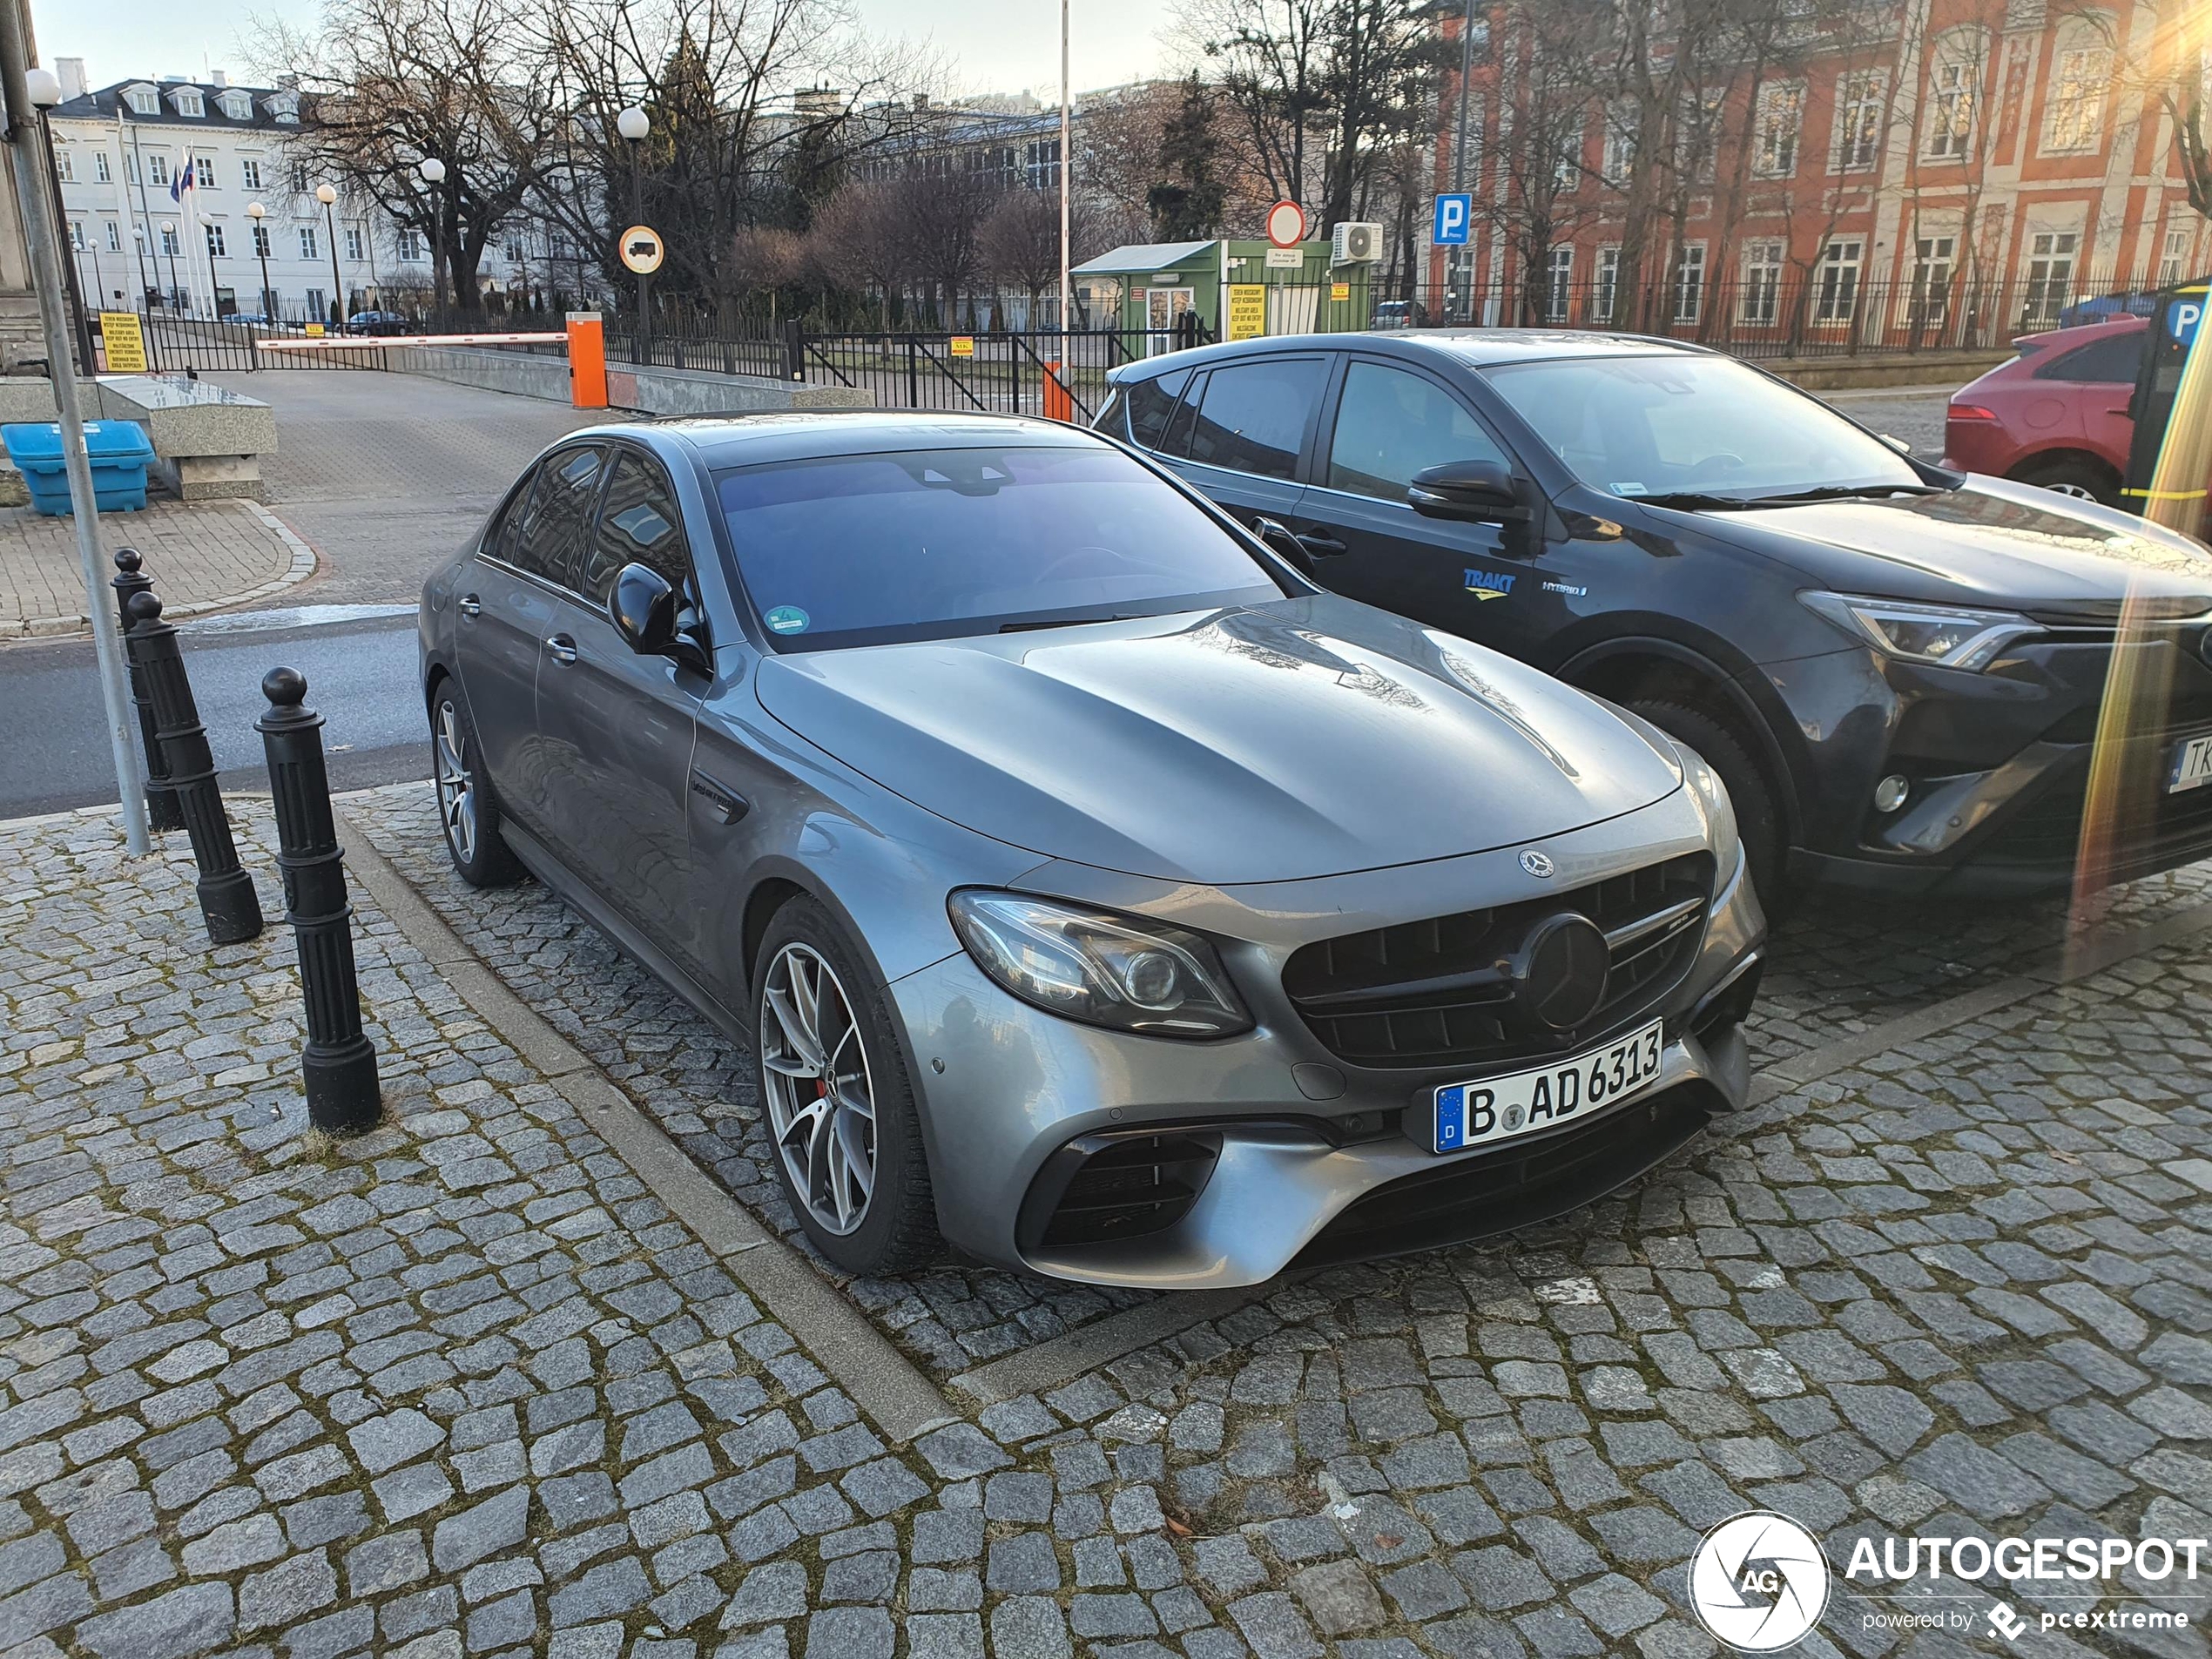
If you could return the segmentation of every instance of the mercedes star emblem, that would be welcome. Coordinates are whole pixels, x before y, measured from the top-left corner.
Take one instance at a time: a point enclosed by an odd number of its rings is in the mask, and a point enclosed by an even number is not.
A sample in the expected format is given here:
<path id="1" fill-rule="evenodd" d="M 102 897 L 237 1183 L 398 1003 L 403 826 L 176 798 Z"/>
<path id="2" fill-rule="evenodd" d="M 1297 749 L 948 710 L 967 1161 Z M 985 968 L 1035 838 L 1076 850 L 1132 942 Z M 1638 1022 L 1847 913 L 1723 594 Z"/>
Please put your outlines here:
<path id="1" fill-rule="evenodd" d="M 1544 853 L 1532 849 L 1524 851 L 1518 857 L 1521 867 L 1530 876 L 1540 878 L 1550 878 L 1554 873 L 1554 862 Z"/>

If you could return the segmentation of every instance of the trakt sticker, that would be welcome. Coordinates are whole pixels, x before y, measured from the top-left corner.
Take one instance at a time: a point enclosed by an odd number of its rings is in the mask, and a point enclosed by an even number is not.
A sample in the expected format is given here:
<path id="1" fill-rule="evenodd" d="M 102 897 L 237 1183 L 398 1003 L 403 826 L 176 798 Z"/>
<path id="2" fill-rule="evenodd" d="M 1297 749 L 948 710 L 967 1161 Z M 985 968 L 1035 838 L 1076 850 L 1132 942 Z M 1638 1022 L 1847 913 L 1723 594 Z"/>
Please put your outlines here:
<path id="1" fill-rule="evenodd" d="M 767 610 L 764 618 L 768 628 L 778 634 L 793 634 L 803 631 L 809 626 L 810 617 L 805 610 L 795 606 L 781 605 Z"/>

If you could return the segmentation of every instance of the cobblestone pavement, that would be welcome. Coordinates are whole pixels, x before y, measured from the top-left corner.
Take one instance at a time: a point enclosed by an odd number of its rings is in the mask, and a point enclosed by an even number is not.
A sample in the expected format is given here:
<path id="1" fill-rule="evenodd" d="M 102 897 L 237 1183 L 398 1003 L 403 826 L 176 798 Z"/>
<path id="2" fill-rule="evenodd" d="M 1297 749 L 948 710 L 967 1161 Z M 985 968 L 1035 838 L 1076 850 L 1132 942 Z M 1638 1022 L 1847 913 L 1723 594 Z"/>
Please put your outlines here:
<path id="1" fill-rule="evenodd" d="M 1885 435 L 1900 438 L 1912 444 L 1915 456 L 1934 462 L 1944 455 L 1946 416 L 1950 395 L 1955 387 L 1849 389 L 1816 394 L 1858 422 Z"/>
<path id="2" fill-rule="evenodd" d="M 342 1147 L 304 1134 L 293 1069 L 300 1032 L 287 942 L 206 948 L 183 857 L 129 864 L 110 823 L 87 815 L 0 828 L 0 1651 L 167 1659 L 223 1649 L 306 1659 L 362 1652 L 796 1659 L 961 1656 L 1204 1659 L 1714 1654 L 1683 1607 L 1685 1559 L 1703 1527 L 1752 1504 L 1797 1516 L 1844 1554 L 1856 1535 L 2206 1534 L 2212 1483 L 2212 1163 L 2202 1154 L 2212 1091 L 2212 971 L 2187 947 L 2157 951 L 1770 1099 L 1619 1197 L 1510 1240 L 1318 1275 L 1071 1382 L 890 1447 L 774 1321 L 372 907 L 361 915 L 363 984 L 395 1111 L 391 1126 Z M 2029 1629 L 2015 1644 L 1979 1637 L 1869 1629 L 1861 1590 L 1843 1584 L 1804 1654 L 2204 1653 L 2197 1631 L 2070 1636 Z M 527 927 L 528 890 L 492 929 L 430 889 L 475 940 L 512 935 L 543 973 L 527 995 L 551 1016 L 583 938 Z M 624 1087 L 665 1116 L 665 1071 L 629 1060 Z M 249 806 L 240 831 L 269 896 L 267 827 Z M 626 989 L 592 1017 L 651 1015 Z M 2195 1611 L 2175 1584 L 2127 1588 Z M 378 839 L 413 810 L 395 791 Z"/>
<path id="3" fill-rule="evenodd" d="M 142 552 L 172 617 L 272 599 L 314 573 L 314 553 L 272 515 L 253 503 L 226 502 L 188 504 L 157 498 L 140 512 L 100 516 L 103 544 L 108 552 L 128 544 Z M 89 632 L 84 589 L 71 518 L 41 516 L 27 507 L 0 509 L 0 641 L 19 637 L 51 637 Z"/>

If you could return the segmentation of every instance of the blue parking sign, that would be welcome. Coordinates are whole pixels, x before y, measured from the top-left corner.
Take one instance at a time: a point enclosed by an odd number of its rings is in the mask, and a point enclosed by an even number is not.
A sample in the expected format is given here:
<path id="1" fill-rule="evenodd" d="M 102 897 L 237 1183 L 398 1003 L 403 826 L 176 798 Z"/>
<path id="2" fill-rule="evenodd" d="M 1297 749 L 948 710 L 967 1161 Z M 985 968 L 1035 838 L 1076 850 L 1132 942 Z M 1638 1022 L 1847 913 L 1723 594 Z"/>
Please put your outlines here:
<path id="1" fill-rule="evenodd" d="M 2193 345 L 2206 309 L 2207 297 L 2201 295 L 2195 298 L 2180 300 L 2171 306 L 2168 314 L 2168 326 L 2176 340 L 2185 346 Z"/>
<path id="2" fill-rule="evenodd" d="M 1459 246 L 1468 243 L 1471 218 L 1472 195 L 1467 193 L 1447 193 L 1435 196 L 1432 241 L 1439 246 Z"/>

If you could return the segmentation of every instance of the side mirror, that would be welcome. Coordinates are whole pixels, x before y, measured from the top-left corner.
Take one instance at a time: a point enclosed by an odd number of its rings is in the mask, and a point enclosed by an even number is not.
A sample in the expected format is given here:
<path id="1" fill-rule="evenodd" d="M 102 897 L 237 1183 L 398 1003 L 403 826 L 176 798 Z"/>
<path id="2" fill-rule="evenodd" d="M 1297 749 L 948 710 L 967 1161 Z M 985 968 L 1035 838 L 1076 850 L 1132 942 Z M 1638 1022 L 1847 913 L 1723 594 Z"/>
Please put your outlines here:
<path id="1" fill-rule="evenodd" d="M 616 576 L 610 610 L 617 630 L 633 651 L 640 655 L 665 655 L 676 643 L 678 596 L 661 575 L 643 564 L 634 563 L 624 565 Z"/>
<path id="2" fill-rule="evenodd" d="M 1415 473 L 1409 491 L 1409 502 L 1421 516 L 1469 522 L 1507 523 L 1527 522 L 1533 514 L 1522 502 L 1522 482 L 1503 464 L 1495 461 L 1472 460 L 1436 465 Z"/>

